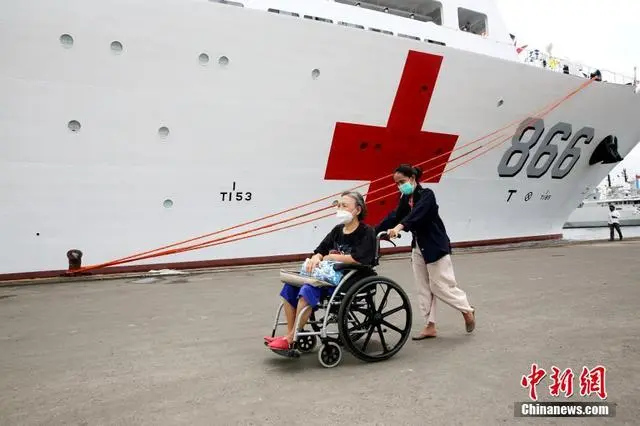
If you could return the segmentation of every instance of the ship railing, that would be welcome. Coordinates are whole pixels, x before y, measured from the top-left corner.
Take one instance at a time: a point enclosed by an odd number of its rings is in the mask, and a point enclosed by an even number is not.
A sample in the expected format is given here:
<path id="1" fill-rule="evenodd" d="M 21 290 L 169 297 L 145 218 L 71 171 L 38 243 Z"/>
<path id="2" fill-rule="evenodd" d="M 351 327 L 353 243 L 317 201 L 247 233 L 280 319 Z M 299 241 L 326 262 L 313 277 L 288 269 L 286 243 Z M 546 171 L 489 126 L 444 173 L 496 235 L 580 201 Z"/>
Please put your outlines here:
<path id="1" fill-rule="evenodd" d="M 362 22 L 348 22 L 335 16 L 314 16 L 303 13 L 299 10 L 285 10 L 270 6 L 263 9 L 264 4 L 252 3 L 253 0 L 208 0 L 212 2 L 245 7 L 245 3 L 248 7 L 297 18 L 310 19 L 327 23 L 381 33 L 387 35 L 410 39 L 442 45 L 447 43 L 436 39 L 440 37 L 432 32 L 432 28 L 427 26 L 418 31 L 410 31 L 405 32 L 395 31 L 382 25 L 379 20 L 374 24 L 366 24 Z M 438 28 L 438 32 L 448 38 L 446 32 L 462 32 L 461 28 L 447 26 L 442 22 L 440 14 L 433 17 L 426 14 L 421 14 L 418 10 L 394 8 L 364 1 L 358 2 L 354 0 L 330 0 L 338 3 L 351 5 L 359 3 L 360 8 L 383 13 L 393 16 L 434 26 L 433 28 Z M 506 41 L 494 39 L 487 32 L 473 33 L 487 42 L 493 42 L 507 46 L 509 45 Z M 439 4 L 441 2 L 433 1 Z"/>
<path id="2" fill-rule="evenodd" d="M 637 77 L 633 77 L 601 68 L 596 68 L 573 62 L 565 58 L 552 56 L 538 49 L 525 49 L 519 53 L 519 57 L 524 63 L 540 67 L 557 72 L 562 72 L 572 75 L 588 78 L 596 71 L 600 71 L 602 81 L 622 85 L 630 85 L 637 89 L 639 85 Z M 446 46 L 445 42 L 437 40 L 438 36 L 423 33 L 419 35 L 415 34 L 398 33 L 382 28 L 369 27 L 357 22 L 347 22 L 327 17 L 320 17 L 304 15 L 304 18 L 364 30 L 372 31 L 388 35 L 395 36 Z M 368 3 L 364 1 L 360 4 L 364 8 L 385 12 L 402 17 L 425 22 L 437 26 L 446 40 L 447 31 L 459 32 L 460 28 L 452 28 L 439 22 L 435 23 L 430 16 L 417 14 L 407 10 L 396 9 L 385 6 Z M 243 1 L 248 3 L 252 0 L 208 0 L 213 2 L 244 7 Z M 505 47 L 510 46 L 516 47 L 502 40 L 493 39 L 485 33 L 477 34 L 488 42 L 492 42 Z M 269 7 L 268 12 L 288 15 L 300 19 L 300 13 L 277 9 Z M 339 3 L 352 4 L 353 0 L 333 0 Z"/>
<path id="3" fill-rule="evenodd" d="M 590 79 L 593 73 L 600 72 L 602 81 L 615 84 L 632 86 L 637 87 L 639 83 L 637 76 L 631 76 L 601 68 L 598 68 L 572 61 L 566 58 L 551 55 L 538 49 L 523 49 L 519 54 L 520 59 L 526 64 L 543 68 L 555 72 L 564 73 Z"/>

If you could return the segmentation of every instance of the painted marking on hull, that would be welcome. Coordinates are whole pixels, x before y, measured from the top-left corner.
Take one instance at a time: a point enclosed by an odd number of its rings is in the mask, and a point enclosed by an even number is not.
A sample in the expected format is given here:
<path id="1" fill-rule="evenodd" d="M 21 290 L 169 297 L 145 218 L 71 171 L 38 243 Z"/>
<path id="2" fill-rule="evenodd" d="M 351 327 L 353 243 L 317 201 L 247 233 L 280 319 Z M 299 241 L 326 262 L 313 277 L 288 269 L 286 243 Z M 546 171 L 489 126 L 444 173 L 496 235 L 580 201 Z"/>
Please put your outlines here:
<path id="1" fill-rule="evenodd" d="M 333 139 L 325 174 L 325 180 L 357 180 L 372 181 L 385 174 L 389 174 L 401 163 L 414 164 L 429 160 L 453 149 L 458 139 L 458 135 L 429 132 L 423 132 L 422 128 L 437 80 L 442 60 L 440 56 L 410 50 L 406 61 L 401 79 L 386 127 L 340 122 L 336 123 Z M 372 195 L 371 198 L 378 198 L 390 193 L 388 197 L 368 205 L 368 218 L 364 221 L 374 225 L 380 222 L 389 211 L 394 208 L 400 196 L 399 192 L 389 188 Z M 432 177 L 426 182 L 439 182 L 450 155 L 450 153 L 423 165 L 424 177 Z M 394 183 L 390 177 L 370 184 L 370 192 Z"/>

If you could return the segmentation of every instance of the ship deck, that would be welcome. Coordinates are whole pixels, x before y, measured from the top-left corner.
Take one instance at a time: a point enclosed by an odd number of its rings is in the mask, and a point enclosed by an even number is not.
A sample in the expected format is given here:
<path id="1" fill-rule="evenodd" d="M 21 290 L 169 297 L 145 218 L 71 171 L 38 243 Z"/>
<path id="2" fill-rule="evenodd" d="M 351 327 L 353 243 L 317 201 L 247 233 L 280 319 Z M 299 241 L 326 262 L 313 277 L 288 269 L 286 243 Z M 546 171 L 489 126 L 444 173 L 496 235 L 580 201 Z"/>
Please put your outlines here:
<path id="1" fill-rule="evenodd" d="M 395 357 L 382 363 L 365 364 L 346 354 L 336 369 L 321 368 L 314 353 L 295 360 L 279 357 L 263 346 L 262 337 L 270 332 L 280 287 L 277 270 L 272 267 L 192 272 L 184 275 L 77 280 L 54 284 L 50 281 L 0 286 L 0 424 L 129 424 L 340 424 L 497 424 L 501 423 L 550 424 L 560 419 L 514 419 L 513 402 L 528 400 L 528 391 L 519 384 L 534 362 L 551 374 L 551 365 L 574 371 L 574 401 L 599 400 L 594 396 L 579 396 L 581 367 L 606 366 L 607 401 L 617 403 L 616 423 L 634 424 L 640 416 L 640 356 L 640 262 L 640 238 L 613 242 L 604 241 L 459 251 L 452 257 L 459 282 L 477 308 L 477 328 L 471 335 L 465 332 L 461 314 L 439 303 L 439 337 L 418 342 L 409 341 Z M 383 260 L 378 272 L 400 282 L 413 300 L 415 332 L 422 326 L 407 256 L 391 256 Z M 541 401 L 550 401 L 548 375 L 536 389 Z M 589 420 L 600 425 L 603 419 Z"/>

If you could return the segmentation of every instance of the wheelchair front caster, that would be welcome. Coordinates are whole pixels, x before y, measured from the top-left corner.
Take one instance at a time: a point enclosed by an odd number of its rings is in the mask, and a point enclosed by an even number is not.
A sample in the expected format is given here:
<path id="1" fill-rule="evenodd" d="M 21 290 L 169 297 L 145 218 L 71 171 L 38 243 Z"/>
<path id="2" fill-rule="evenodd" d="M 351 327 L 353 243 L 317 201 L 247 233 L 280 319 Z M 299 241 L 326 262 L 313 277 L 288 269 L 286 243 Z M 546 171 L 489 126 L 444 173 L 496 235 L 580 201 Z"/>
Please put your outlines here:
<path id="1" fill-rule="evenodd" d="M 340 362 L 342 358 L 342 350 L 339 345 L 333 342 L 327 342 L 321 346 L 320 350 L 318 353 L 318 357 L 320 364 L 324 367 L 329 368 L 337 366 Z"/>
<path id="2" fill-rule="evenodd" d="M 317 341 L 317 337 L 314 335 L 299 336 L 296 346 L 299 351 L 303 353 L 308 353 L 312 351 L 316 347 Z"/>

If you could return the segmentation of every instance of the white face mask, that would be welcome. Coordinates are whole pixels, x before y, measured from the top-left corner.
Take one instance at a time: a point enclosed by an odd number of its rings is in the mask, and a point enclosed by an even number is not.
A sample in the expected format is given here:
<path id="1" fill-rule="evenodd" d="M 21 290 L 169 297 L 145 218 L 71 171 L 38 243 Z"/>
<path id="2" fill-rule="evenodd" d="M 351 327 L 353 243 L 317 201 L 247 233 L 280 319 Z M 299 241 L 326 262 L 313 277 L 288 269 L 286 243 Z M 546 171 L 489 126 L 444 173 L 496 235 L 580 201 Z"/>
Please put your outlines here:
<path id="1" fill-rule="evenodd" d="M 345 224 L 349 222 L 353 219 L 353 215 L 349 212 L 344 210 L 338 210 L 336 213 L 336 219 L 339 224 Z"/>

